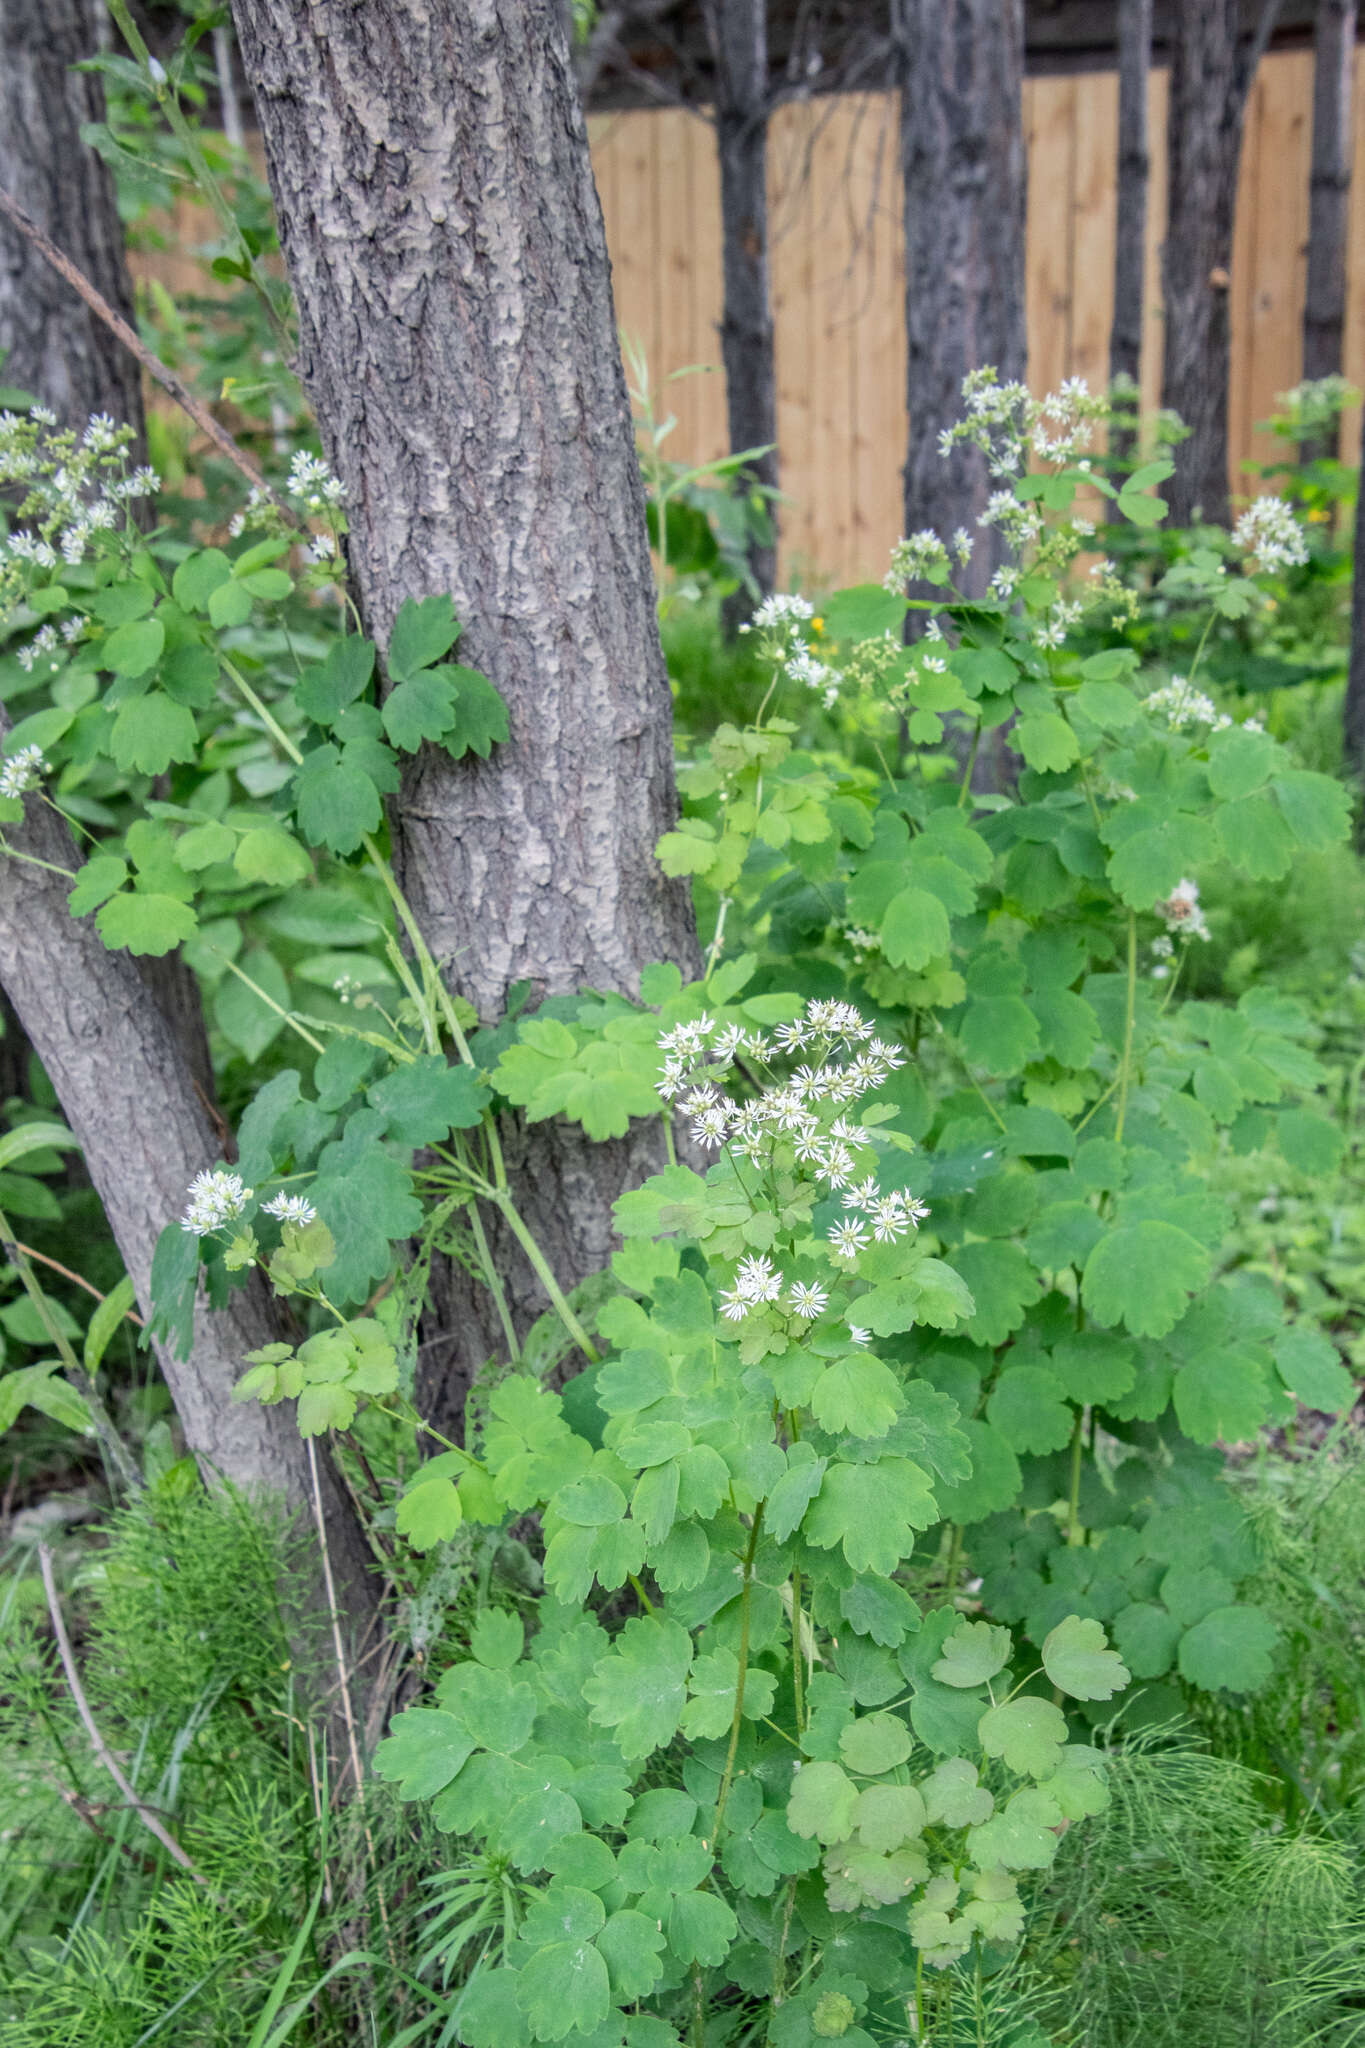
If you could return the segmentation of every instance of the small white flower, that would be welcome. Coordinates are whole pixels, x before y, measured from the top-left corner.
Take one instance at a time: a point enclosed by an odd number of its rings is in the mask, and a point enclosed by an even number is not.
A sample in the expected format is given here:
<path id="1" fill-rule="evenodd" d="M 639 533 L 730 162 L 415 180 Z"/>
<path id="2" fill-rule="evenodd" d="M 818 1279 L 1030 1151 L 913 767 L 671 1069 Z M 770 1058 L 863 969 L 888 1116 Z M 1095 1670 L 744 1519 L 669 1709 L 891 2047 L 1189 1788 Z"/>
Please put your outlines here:
<path id="1" fill-rule="evenodd" d="M 18 798 L 38 786 L 43 776 L 51 772 L 39 746 L 31 744 L 4 761 L 0 768 L 0 798 Z"/>
<path id="2" fill-rule="evenodd" d="M 273 1217 L 283 1223 L 290 1223 L 303 1227 L 316 1221 L 317 1212 L 311 1203 L 304 1197 L 281 1192 L 263 1206 L 263 1213 Z"/>
<path id="3" fill-rule="evenodd" d="M 254 1192 L 244 1185 L 239 1175 L 223 1169 L 201 1171 L 188 1190 L 189 1202 L 180 1226 L 187 1233 L 204 1238 L 240 1215 Z"/>
<path id="4" fill-rule="evenodd" d="M 827 1291 L 817 1285 L 794 1283 L 791 1289 L 789 1300 L 789 1309 L 792 1314 L 804 1320 L 813 1320 L 819 1316 L 827 1305 L 829 1297 Z"/>
<path id="5" fill-rule="evenodd" d="M 871 1331 L 860 1326 L 850 1325 L 849 1330 L 850 1341 L 856 1346 L 865 1346 L 869 1344 L 871 1339 Z"/>
<path id="6" fill-rule="evenodd" d="M 752 1304 L 778 1301 L 783 1283 L 783 1274 L 774 1268 L 766 1255 L 756 1255 L 741 1261 L 736 1277 L 735 1290 L 738 1297 Z"/>
<path id="7" fill-rule="evenodd" d="M 1168 932 L 1206 940 L 1211 936 L 1199 902 L 1198 884 L 1187 878 L 1181 878 L 1169 897 L 1157 903 L 1155 912 L 1164 919 Z"/>
<path id="8" fill-rule="evenodd" d="M 1257 497 L 1238 520 L 1233 533 L 1234 544 L 1246 551 L 1253 567 L 1262 571 L 1301 565 L 1308 561 L 1308 550 L 1304 535 L 1290 507 L 1281 499 L 1271 494 Z"/>
<path id="9" fill-rule="evenodd" d="M 809 620 L 814 617 L 814 608 L 806 599 L 794 594 L 776 593 L 765 599 L 753 615 L 753 625 L 761 630 L 790 627 Z"/>
<path id="10" fill-rule="evenodd" d="M 862 1223 L 849 1220 L 836 1225 L 828 1232 L 828 1239 L 837 1257 L 854 1258 L 868 1243 L 867 1229 Z"/>
<path id="11" fill-rule="evenodd" d="M 737 1322 L 746 1318 L 750 1304 L 735 1291 L 721 1297 L 721 1313 L 726 1319 Z"/>

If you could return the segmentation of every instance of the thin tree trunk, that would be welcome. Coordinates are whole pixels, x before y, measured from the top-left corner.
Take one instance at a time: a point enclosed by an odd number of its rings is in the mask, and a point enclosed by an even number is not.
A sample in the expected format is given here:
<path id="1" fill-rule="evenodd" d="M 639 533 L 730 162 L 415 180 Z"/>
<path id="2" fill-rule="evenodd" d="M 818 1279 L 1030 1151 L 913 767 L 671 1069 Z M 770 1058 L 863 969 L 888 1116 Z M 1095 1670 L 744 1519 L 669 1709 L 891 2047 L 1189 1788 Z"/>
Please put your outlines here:
<path id="1" fill-rule="evenodd" d="M 104 96 L 99 76 L 70 68 L 100 51 L 101 0 L 5 0 L 0 9 L 0 183 L 50 235 L 126 319 L 134 318 L 121 227 L 109 171 L 100 157 L 80 140 L 81 124 L 104 120 Z M 144 433 L 138 369 L 114 337 L 8 224 L 0 227 L 0 380 L 40 397 L 69 425 L 82 425 L 91 413 L 106 412 Z"/>
<path id="2" fill-rule="evenodd" d="M 1351 107 L 1357 15 L 1357 0 L 1319 0 L 1315 37 L 1314 95 L 1307 280 L 1303 336 L 1303 377 L 1314 381 L 1342 371 L 1346 294 L 1346 266 L 1352 147 Z M 1324 443 L 1304 448 L 1304 459 L 1336 451 Z"/>
<path id="3" fill-rule="evenodd" d="M 961 383 L 970 371 L 992 365 L 1004 380 L 1022 380 L 1026 365 L 1025 268 L 1026 167 L 1022 127 L 1023 0 L 894 0 L 893 22 L 901 90 L 900 149 L 905 198 L 908 452 L 904 473 L 905 530 L 933 527 L 947 540 L 959 526 L 972 530 L 992 487 L 979 450 L 958 447 L 946 463 L 939 454 L 938 434 L 962 415 Z M 961 581 L 971 594 L 982 594 L 996 563 L 983 532 Z"/>
<path id="4" fill-rule="evenodd" d="M 1353 580 L 1348 677 L 1344 703 L 1344 752 L 1347 769 L 1365 786 L 1365 488 L 1357 496 L 1354 542 L 1355 571 Z M 1365 477 L 1365 428 L 1363 424 L 1360 463 Z M 1357 822 L 1359 833 L 1365 820 L 1363 812 Z"/>
<path id="5" fill-rule="evenodd" d="M 67 909 L 67 877 L 17 858 L 0 858 L 0 980 L 57 1093 L 65 1118 L 76 1137 L 144 1315 L 150 1312 L 150 1268 L 157 1237 L 181 1211 L 190 1179 L 221 1155 L 221 1143 L 199 1098 L 180 1045 L 130 955 L 107 952 L 90 919 L 74 919 Z M 281 1496 L 291 1508 L 304 1508 L 309 1498 L 307 1453 L 290 1410 L 230 1400 L 246 1352 L 281 1335 L 274 1306 L 262 1282 L 232 1296 L 222 1311 L 197 1304 L 192 1350 L 185 1360 L 163 1342 L 154 1348 L 186 1437 L 206 1476 Z M 368 1621 L 376 1599 L 363 1537 L 328 1460 L 320 1467 L 339 1594 L 353 1633 Z M 68 872 L 81 864 L 71 833 L 50 807 L 34 794 L 27 799 L 24 823 L 5 833 L 11 847 Z"/>
<path id="6" fill-rule="evenodd" d="M 1148 118 L 1148 84 L 1151 61 L 1153 0 L 1118 0 L 1118 61 L 1119 83 L 1114 308 L 1110 339 L 1109 372 L 1111 385 L 1121 380 L 1134 387 L 1139 384 L 1142 346 L 1146 320 L 1145 254 L 1149 169 Z M 1115 435 L 1115 452 L 1125 452 L 1118 445 L 1120 437 Z M 1130 446 L 1132 437 L 1124 434 L 1121 441 Z"/>
<path id="7" fill-rule="evenodd" d="M 635 991 L 643 964 L 668 958 L 695 972 L 697 955 L 688 891 L 661 876 L 652 848 L 675 814 L 670 697 L 657 628 L 638 465 L 616 337 L 603 225 L 558 0 L 314 0 L 234 0 L 240 50 L 255 96 L 300 324 L 299 366 L 316 407 L 325 448 L 349 489 L 349 555 L 367 625 L 383 644 L 403 598 L 450 592 L 466 628 L 459 655 L 488 673 L 510 706 L 511 738 L 484 764 L 425 751 L 408 771 L 392 817 L 398 872 L 434 953 L 486 1020 L 500 1016 L 512 983 L 529 980 L 534 1000 L 586 987 Z M 563 1284 L 573 1284 L 601 1260 L 612 1200 L 639 1147 L 592 1146 L 567 1125 L 527 1133 L 516 1189 Z M 452 1273 L 434 1357 L 446 1375 L 424 1398 L 457 1415 L 469 1373 L 501 1343 L 486 1299 Z M 529 1277 L 507 1271 L 515 1298 L 531 1293 Z"/>
<path id="8" fill-rule="evenodd" d="M 1178 413 L 1190 432 L 1176 452 L 1177 469 L 1167 488 L 1172 524 L 1190 524 L 1197 514 L 1212 522 L 1225 522 L 1228 515 L 1229 296 L 1235 204 L 1247 94 L 1278 14 L 1279 0 L 1264 0 L 1250 44 L 1240 49 L 1241 0 L 1202 0 L 1172 9 L 1168 144 L 1169 210 L 1163 260 L 1165 314 L 1162 404 Z"/>
<path id="9" fill-rule="evenodd" d="M 769 449 L 736 478 L 735 489 L 747 495 L 755 483 L 776 490 L 778 475 L 775 346 L 772 314 L 767 195 L 768 85 L 767 0 L 704 0 L 704 16 L 715 76 L 715 118 L 720 174 L 724 293 L 721 338 L 726 380 L 729 442 L 732 454 L 757 446 Z M 776 580 L 776 506 L 769 500 L 773 539 L 750 546 L 748 570 L 761 597 L 772 593 Z M 726 610 L 735 625 L 752 607 L 752 593 L 740 592 Z"/>

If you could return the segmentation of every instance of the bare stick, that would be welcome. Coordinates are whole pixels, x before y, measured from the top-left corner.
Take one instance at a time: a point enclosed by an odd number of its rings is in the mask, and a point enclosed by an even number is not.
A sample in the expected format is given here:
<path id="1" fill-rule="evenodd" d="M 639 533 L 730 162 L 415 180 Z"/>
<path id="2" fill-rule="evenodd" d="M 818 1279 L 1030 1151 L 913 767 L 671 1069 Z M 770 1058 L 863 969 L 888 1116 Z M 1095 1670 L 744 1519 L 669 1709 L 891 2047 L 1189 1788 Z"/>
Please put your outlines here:
<path id="1" fill-rule="evenodd" d="M 157 1815 L 142 1803 L 127 1780 L 105 1742 L 94 1719 L 82 1686 L 59 1603 L 52 1564 L 52 1553 L 46 1544 L 37 1545 L 39 1563 L 50 1617 L 68 1687 L 98 1760 L 110 1774 L 127 1804 L 180 1867 L 205 1889 L 210 1889 L 206 1879 L 167 1830 Z"/>
<path id="2" fill-rule="evenodd" d="M 164 388 L 219 450 L 284 516 L 294 523 L 292 511 L 267 483 L 254 462 L 209 411 L 145 343 L 78 268 L 9 194 L 0 188 L 0 212 L 24 236 L 103 321 L 157 382 Z"/>
<path id="3" fill-rule="evenodd" d="M 13 1245 L 15 1250 L 31 1260 L 35 1260 L 61 1275 L 69 1281 L 89 1294 L 98 1302 L 103 1302 L 107 1296 L 84 1277 L 55 1259 L 15 1239 Z M 130 1321 L 140 1328 L 144 1326 L 144 1320 L 134 1309 L 130 1308 L 124 1312 L 124 1319 Z"/>

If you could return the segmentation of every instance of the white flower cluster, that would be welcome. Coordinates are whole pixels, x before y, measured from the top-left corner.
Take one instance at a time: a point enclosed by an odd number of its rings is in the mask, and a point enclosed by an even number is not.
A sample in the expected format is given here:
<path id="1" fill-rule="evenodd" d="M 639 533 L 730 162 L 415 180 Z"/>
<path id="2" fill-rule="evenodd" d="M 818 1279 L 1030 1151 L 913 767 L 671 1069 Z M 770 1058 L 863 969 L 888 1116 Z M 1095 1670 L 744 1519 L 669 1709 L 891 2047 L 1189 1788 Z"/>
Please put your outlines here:
<path id="1" fill-rule="evenodd" d="M 1261 571 L 1303 565 L 1308 559 L 1306 540 L 1290 506 L 1274 494 L 1258 496 L 1237 521 L 1233 534 L 1234 544 L 1246 551 L 1252 567 Z"/>
<path id="2" fill-rule="evenodd" d="M 37 786 L 50 769 L 39 745 L 28 745 L 0 764 L 0 798 L 19 798 Z"/>
<path id="3" fill-rule="evenodd" d="M 842 1112 L 845 1104 L 879 1086 L 905 1060 L 902 1051 L 884 1041 L 852 1005 L 834 1000 L 811 1000 L 803 1018 L 766 1034 L 733 1024 L 720 1027 L 708 1016 L 674 1027 L 658 1040 L 666 1059 L 658 1093 L 691 1117 L 694 1142 L 711 1149 L 726 1148 L 749 1163 L 766 1163 L 779 1140 L 789 1139 L 795 1160 L 832 1191 L 843 1191 L 847 1219 L 829 1233 L 835 1256 L 851 1259 L 872 1240 L 891 1243 L 919 1224 L 929 1211 L 899 1190 L 883 1194 L 874 1176 L 868 1173 L 855 1185 L 870 1134 Z M 754 1256 L 741 1263 L 732 1292 L 722 1302 L 723 1314 L 738 1322 L 754 1307 L 780 1301 L 786 1280 L 765 1256 Z M 739 1102 L 720 1084 L 731 1079 L 737 1060 L 768 1070 L 777 1058 L 809 1055 L 790 1077 L 767 1079 L 755 1098 Z M 821 1290 L 793 1287 L 787 1312 L 810 1319 L 824 1304 L 812 1307 Z"/>
<path id="4" fill-rule="evenodd" d="M 1207 940 L 1210 934 L 1199 900 L 1198 884 L 1187 878 L 1181 878 L 1168 898 L 1158 902 L 1155 907 L 1156 913 L 1164 919 L 1169 933 Z"/>
<path id="5" fill-rule="evenodd" d="M 962 385 L 965 417 L 939 435 L 939 452 L 946 460 L 958 444 L 966 441 L 982 449 L 988 457 L 991 474 L 1000 477 L 1017 475 L 1025 466 L 1030 438 L 1037 409 L 1025 385 L 1018 382 L 1001 383 L 996 370 L 988 366 L 969 374 Z"/>
<path id="6" fill-rule="evenodd" d="M 1228 716 L 1219 712 L 1212 699 L 1181 676 L 1173 675 L 1168 683 L 1149 693 L 1143 701 L 1143 708 L 1153 713 L 1165 713 L 1170 730 L 1180 731 L 1191 725 L 1202 725 L 1214 730 L 1224 730 L 1233 723 Z"/>
<path id="7" fill-rule="evenodd" d="M 998 526 L 1011 547 L 1020 552 L 1038 543 L 1044 534 L 1044 521 L 1036 503 L 1020 501 L 1009 488 L 992 493 L 979 519 L 982 526 Z"/>
<path id="8" fill-rule="evenodd" d="M 1055 601 L 1046 620 L 1035 629 L 1035 642 L 1041 649 L 1059 649 L 1064 645 L 1069 628 L 1078 623 L 1084 608 L 1080 602 L 1059 599 Z"/>
<path id="9" fill-rule="evenodd" d="M 1037 405 L 1032 436 L 1033 451 L 1040 458 L 1064 465 L 1089 466 L 1082 458 L 1091 444 L 1094 421 L 1105 408 L 1106 400 L 1093 396 L 1084 377 L 1065 379 L 1058 391 L 1049 394 Z"/>
<path id="10" fill-rule="evenodd" d="M 128 503 L 160 488 L 160 479 L 146 466 L 127 472 L 127 453 L 134 431 L 101 413 L 91 418 L 81 436 L 58 427 L 52 411 L 38 406 L 23 414 L 7 410 L 0 413 L 0 486 L 23 486 L 25 494 L 16 511 L 20 526 L 0 543 L 0 614 L 10 610 L 24 588 L 23 570 L 32 567 L 51 571 L 60 562 L 76 567 L 85 561 L 95 535 L 128 527 Z"/>
<path id="11" fill-rule="evenodd" d="M 180 1224 L 183 1230 L 198 1237 L 210 1235 L 239 1216 L 252 1198 L 253 1190 L 245 1187 L 239 1175 L 221 1168 L 202 1171 L 188 1189 L 188 1206 Z"/>
<path id="12" fill-rule="evenodd" d="M 776 593 L 764 599 L 754 614 L 750 625 L 760 631 L 779 631 L 793 628 L 811 620 L 814 615 L 813 607 L 808 600 L 798 595 L 789 593 Z"/>
<path id="13" fill-rule="evenodd" d="M 898 540 L 891 554 L 889 569 L 883 580 L 883 587 L 893 595 L 899 595 L 907 584 L 930 576 L 945 577 L 949 572 L 949 552 L 943 541 L 933 529 L 925 528 Z M 966 537 L 960 532 L 954 539 Z"/>
<path id="14" fill-rule="evenodd" d="M 280 1221 L 302 1227 L 314 1223 L 317 1213 L 312 1204 L 303 1197 L 282 1192 L 263 1205 L 263 1213 Z"/>
<path id="15" fill-rule="evenodd" d="M 1152 941 L 1150 952 L 1152 957 L 1151 975 L 1154 980 L 1166 980 L 1171 973 L 1170 963 L 1174 956 L 1175 949 L 1173 940 L 1168 932 L 1160 935 Z"/>
<path id="16" fill-rule="evenodd" d="M 291 461 L 287 488 L 291 495 L 301 500 L 307 510 L 316 513 L 339 506 L 346 500 L 347 487 L 333 474 L 326 460 L 301 450 L 296 453 Z"/>
<path id="17" fill-rule="evenodd" d="M 819 695 L 825 710 L 830 709 L 837 699 L 844 677 L 842 671 L 821 661 L 803 644 L 795 649 L 785 664 L 784 672 L 788 679 L 808 688 Z"/>

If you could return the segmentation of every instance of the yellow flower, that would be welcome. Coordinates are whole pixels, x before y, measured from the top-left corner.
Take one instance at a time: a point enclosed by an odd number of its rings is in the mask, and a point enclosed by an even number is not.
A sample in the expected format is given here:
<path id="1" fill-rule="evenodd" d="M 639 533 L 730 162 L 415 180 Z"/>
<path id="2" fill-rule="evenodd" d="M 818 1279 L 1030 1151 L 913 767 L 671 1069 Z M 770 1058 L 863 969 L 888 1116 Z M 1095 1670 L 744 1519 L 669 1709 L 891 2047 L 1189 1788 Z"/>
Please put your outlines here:
<path id="1" fill-rule="evenodd" d="M 812 632 L 818 635 L 823 633 L 824 626 L 823 616 L 815 615 L 810 622 Z"/>

